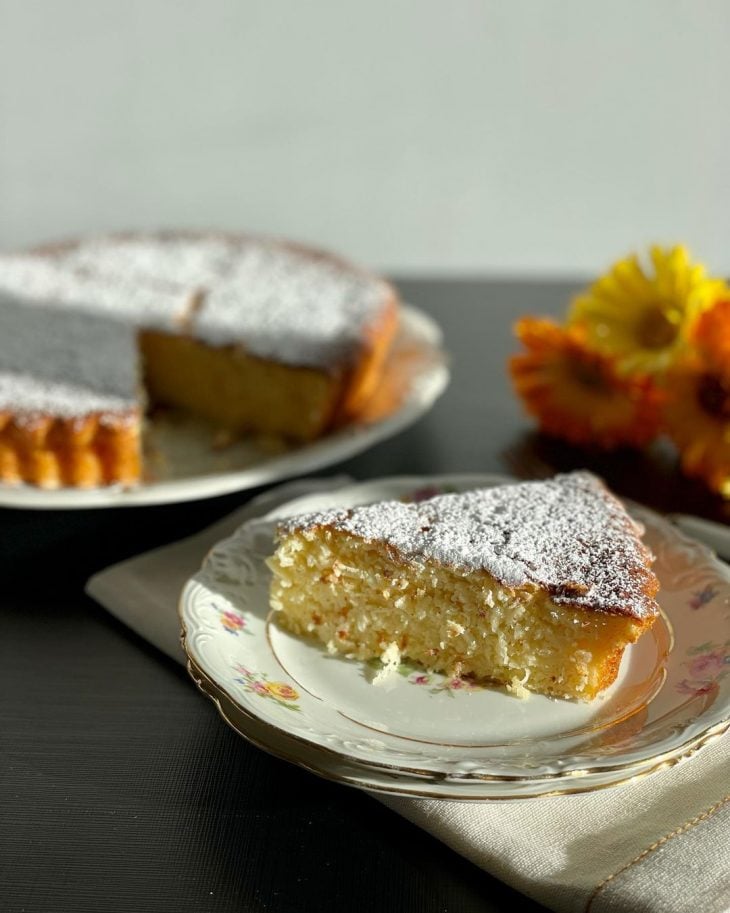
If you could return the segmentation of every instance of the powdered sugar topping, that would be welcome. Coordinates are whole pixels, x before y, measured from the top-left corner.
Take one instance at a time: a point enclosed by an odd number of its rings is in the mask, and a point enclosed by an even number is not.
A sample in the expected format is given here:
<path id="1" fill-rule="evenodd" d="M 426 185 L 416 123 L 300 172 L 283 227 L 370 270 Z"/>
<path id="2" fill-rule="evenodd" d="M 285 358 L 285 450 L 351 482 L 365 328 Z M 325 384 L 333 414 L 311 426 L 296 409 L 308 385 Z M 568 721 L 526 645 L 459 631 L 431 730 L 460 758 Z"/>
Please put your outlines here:
<path id="1" fill-rule="evenodd" d="M 194 294 L 192 290 L 180 285 L 158 280 L 139 281 L 124 272 L 110 273 L 88 268 L 80 268 L 69 254 L 50 258 L 31 255 L 0 255 L 0 296 L 5 300 L 14 299 L 20 306 L 54 308 L 66 313 L 102 314 L 122 325 L 168 331 L 176 331 L 188 315 Z"/>
<path id="2" fill-rule="evenodd" d="M 103 237 L 86 241 L 69 249 L 63 256 L 63 262 L 76 268 L 128 283 L 151 284 L 167 283 L 190 291 L 212 287 L 224 279 L 235 263 L 237 256 L 237 245 L 230 239 L 214 237 L 194 238 L 163 234 L 155 235 L 120 237 Z"/>
<path id="3" fill-rule="evenodd" d="M 291 364 L 327 368 L 349 359 L 361 344 L 363 329 L 379 315 L 390 293 L 385 284 L 328 258 L 314 256 L 286 247 L 262 243 L 241 244 L 238 256 L 224 279 L 210 289 L 194 319 L 193 326 L 195 335 L 214 345 L 241 343 L 248 352 L 264 358 L 271 358 Z"/>
<path id="4" fill-rule="evenodd" d="M 20 425 L 32 425 L 41 417 L 49 415 L 64 419 L 73 419 L 98 413 L 109 419 L 113 416 L 121 417 L 137 416 L 139 406 L 133 398 L 93 390 L 80 384 L 54 381 L 21 373 L 10 373 L 0 372 L 0 412 L 13 410 L 16 423 Z M 24 410 L 19 415 L 16 411 L 21 401 Z"/>
<path id="5" fill-rule="evenodd" d="M 655 591 L 654 576 L 648 569 L 649 552 L 639 539 L 640 529 L 597 478 L 583 471 L 559 475 L 546 481 L 520 483 L 456 494 L 447 494 L 417 503 L 392 501 L 346 510 L 338 509 L 298 516 L 282 523 L 281 532 L 328 527 L 374 542 L 384 541 L 400 559 L 410 562 L 432 561 L 469 572 L 485 570 L 506 586 L 515 587 L 531 583 L 547 588 L 556 602 L 641 619 L 655 616 L 659 610 L 651 594 Z"/>
<path id="6" fill-rule="evenodd" d="M 102 237 L 34 254 L 0 255 L 0 371 L 2 375 L 2 408 L 36 412 L 42 410 L 61 415 L 82 415 L 107 398 L 130 403 L 137 399 L 139 367 L 134 338 L 140 329 L 188 333 L 212 345 L 238 345 L 252 354 L 290 364 L 330 369 L 350 359 L 361 345 L 364 328 L 381 313 L 391 293 L 386 284 L 332 258 L 282 243 L 253 238 L 150 234 Z"/>

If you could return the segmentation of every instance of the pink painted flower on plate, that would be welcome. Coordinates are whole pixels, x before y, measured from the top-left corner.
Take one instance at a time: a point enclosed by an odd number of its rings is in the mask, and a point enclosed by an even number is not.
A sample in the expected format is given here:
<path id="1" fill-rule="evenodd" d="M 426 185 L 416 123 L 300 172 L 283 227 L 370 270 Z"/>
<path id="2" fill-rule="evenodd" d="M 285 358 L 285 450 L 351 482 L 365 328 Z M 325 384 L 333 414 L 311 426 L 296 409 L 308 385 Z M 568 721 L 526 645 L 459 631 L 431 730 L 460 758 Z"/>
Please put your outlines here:
<path id="1" fill-rule="evenodd" d="M 718 687 L 714 682 L 703 682 L 689 681 L 685 679 L 676 686 L 676 690 L 680 693 L 694 696 L 698 696 L 709 693 Z"/>
<path id="2" fill-rule="evenodd" d="M 689 670 L 692 677 L 696 679 L 705 680 L 711 680 L 716 678 L 725 669 L 726 661 L 724 653 L 719 650 L 713 651 L 696 657 L 689 663 Z"/>
<path id="3" fill-rule="evenodd" d="M 411 680 L 412 683 L 418 685 L 424 685 L 430 683 L 430 676 L 426 674 L 421 674 L 414 676 Z"/>
<path id="4" fill-rule="evenodd" d="M 698 610 L 713 600 L 717 596 L 719 591 L 710 585 L 706 585 L 702 590 L 695 592 L 689 602 L 689 605 L 692 610 Z"/>
<path id="5" fill-rule="evenodd" d="M 231 633 L 236 634 L 245 628 L 245 621 L 242 616 L 234 612 L 228 610 L 221 613 L 220 617 L 221 623 L 226 630 Z"/>

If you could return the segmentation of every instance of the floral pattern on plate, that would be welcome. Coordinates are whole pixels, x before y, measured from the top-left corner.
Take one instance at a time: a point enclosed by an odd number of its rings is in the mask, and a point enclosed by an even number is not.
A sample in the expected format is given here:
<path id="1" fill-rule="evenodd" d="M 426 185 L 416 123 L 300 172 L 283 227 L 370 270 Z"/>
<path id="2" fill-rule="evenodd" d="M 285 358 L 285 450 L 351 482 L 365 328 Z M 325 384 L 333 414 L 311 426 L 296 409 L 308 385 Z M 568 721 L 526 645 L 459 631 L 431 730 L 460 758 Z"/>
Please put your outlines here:
<path id="1" fill-rule="evenodd" d="M 677 684 L 676 688 L 679 693 L 697 696 L 710 693 L 716 688 L 718 683 L 726 677 L 730 671 L 730 638 L 723 644 L 718 644 L 710 641 L 688 648 L 687 655 L 693 658 L 684 662 L 683 666 L 687 667 L 689 677 L 684 679 Z"/>
<path id="2" fill-rule="evenodd" d="M 694 593 L 689 601 L 689 606 L 692 610 L 696 611 L 702 608 L 709 603 L 719 594 L 719 590 L 714 586 L 707 584 L 700 590 Z"/>
<path id="3" fill-rule="evenodd" d="M 239 633 L 251 634 L 246 629 L 246 621 L 242 614 L 236 611 L 229 609 L 220 609 L 220 622 L 223 629 L 234 636 L 238 636 Z"/>
<path id="4" fill-rule="evenodd" d="M 279 681 L 268 682 L 266 673 L 256 673 L 239 664 L 235 664 L 234 669 L 238 674 L 233 678 L 234 682 L 243 685 L 244 692 L 256 694 L 261 697 L 270 698 L 280 706 L 288 710 L 300 711 L 300 707 L 294 702 L 299 700 L 299 692 L 289 684 Z"/>
<path id="5" fill-rule="evenodd" d="M 394 671 L 406 680 L 409 684 L 427 688 L 430 694 L 446 693 L 451 697 L 455 697 L 457 693 L 465 693 L 483 690 L 489 686 L 466 676 L 460 676 L 450 677 L 426 670 L 409 662 L 405 661 L 400 663 Z M 367 665 L 376 672 L 384 669 L 382 661 L 376 658 L 368 661 Z"/>

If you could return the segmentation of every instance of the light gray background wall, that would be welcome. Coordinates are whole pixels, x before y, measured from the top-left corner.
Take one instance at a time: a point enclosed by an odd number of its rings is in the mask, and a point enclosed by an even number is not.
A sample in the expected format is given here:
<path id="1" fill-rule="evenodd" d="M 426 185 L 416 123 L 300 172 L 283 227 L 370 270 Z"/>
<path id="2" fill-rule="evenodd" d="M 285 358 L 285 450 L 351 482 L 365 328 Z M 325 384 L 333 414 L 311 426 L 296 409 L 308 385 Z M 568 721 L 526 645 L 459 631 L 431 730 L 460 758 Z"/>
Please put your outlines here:
<path id="1" fill-rule="evenodd" d="M 285 234 L 339 249 L 377 267 L 404 272 L 580 273 L 594 271 L 632 246 L 651 240 L 684 240 L 716 269 L 730 272 L 730 4 L 725 0 L 501 0 L 360 0 L 0 0 L 0 245 L 9 246 L 81 232 L 133 226 L 217 226 Z"/>

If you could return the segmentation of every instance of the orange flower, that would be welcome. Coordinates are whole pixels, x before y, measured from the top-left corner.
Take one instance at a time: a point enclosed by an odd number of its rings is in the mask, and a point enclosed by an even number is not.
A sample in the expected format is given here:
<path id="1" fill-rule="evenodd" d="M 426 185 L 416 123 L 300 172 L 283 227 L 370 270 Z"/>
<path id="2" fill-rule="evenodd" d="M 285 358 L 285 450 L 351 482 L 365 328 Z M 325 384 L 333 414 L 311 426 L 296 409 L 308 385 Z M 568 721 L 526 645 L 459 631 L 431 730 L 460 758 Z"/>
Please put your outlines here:
<path id="1" fill-rule="evenodd" d="M 666 399 L 664 409 L 666 430 L 679 449 L 682 468 L 688 475 L 702 478 L 712 490 L 730 498 L 730 373 L 721 374 L 703 362 L 698 354 L 686 358 L 671 368 L 665 377 Z"/>
<path id="2" fill-rule="evenodd" d="M 547 319 L 526 317 L 516 322 L 515 332 L 528 351 L 510 358 L 510 370 L 517 393 L 521 396 L 528 412 L 537 417 L 543 431 L 580 445 L 592 445 L 607 449 L 624 445 L 642 446 L 655 437 L 658 431 L 660 416 L 660 393 L 648 376 L 618 375 L 613 357 L 592 350 L 586 346 L 584 331 L 576 326 L 564 328 Z"/>
<path id="3" fill-rule="evenodd" d="M 699 317 L 693 333 L 693 340 L 698 350 L 711 367 L 721 373 L 730 373 L 730 299 L 721 299 L 715 303 Z"/>

